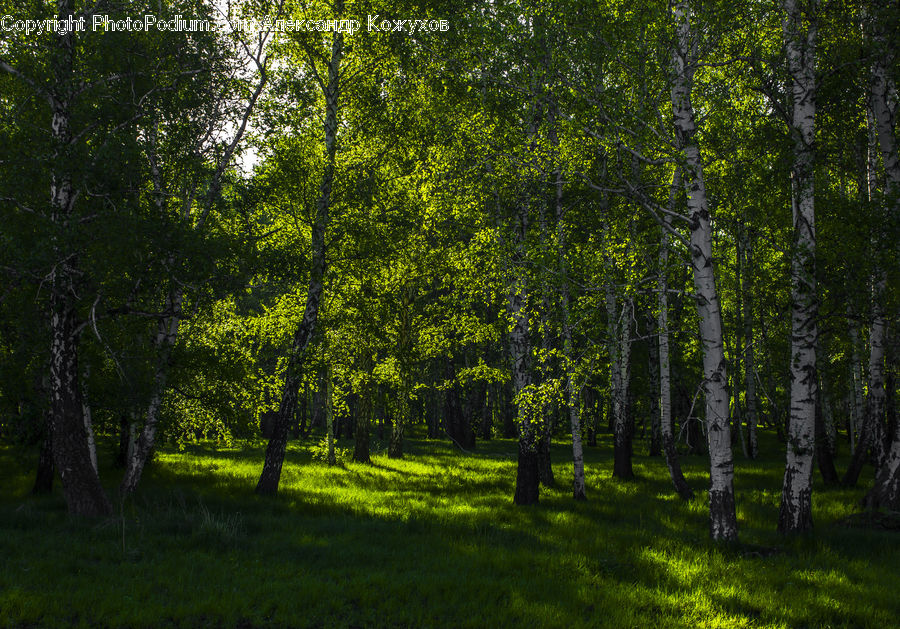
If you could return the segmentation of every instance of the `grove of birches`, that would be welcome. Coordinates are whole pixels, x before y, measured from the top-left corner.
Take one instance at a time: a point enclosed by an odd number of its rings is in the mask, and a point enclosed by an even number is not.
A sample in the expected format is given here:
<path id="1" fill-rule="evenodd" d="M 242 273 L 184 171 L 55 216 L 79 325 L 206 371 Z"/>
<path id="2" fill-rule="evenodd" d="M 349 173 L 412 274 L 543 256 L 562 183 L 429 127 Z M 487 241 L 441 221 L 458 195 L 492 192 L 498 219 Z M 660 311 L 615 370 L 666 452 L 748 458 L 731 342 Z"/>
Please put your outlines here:
<path id="1" fill-rule="evenodd" d="M 158 448 L 264 438 L 256 494 L 276 496 L 289 440 L 324 438 L 332 460 L 334 439 L 352 439 L 352 460 L 366 463 L 376 442 L 400 458 L 411 431 L 453 444 L 462 457 L 492 438 L 516 443 L 515 505 L 537 504 L 547 483 L 572 485 L 572 500 L 605 500 L 585 480 L 584 451 L 613 443 L 612 477 L 628 483 L 635 453 L 661 457 L 680 497 L 708 496 L 710 536 L 722 542 L 739 540 L 734 462 L 778 445 L 784 469 L 777 529 L 786 535 L 814 531 L 813 481 L 849 485 L 875 478 L 858 509 L 900 511 L 899 330 L 900 157 L 898 150 L 900 3 L 871 0 L 395 0 L 248 0 L 243 2 L 106 0 L 0 1 L 0 242 L 0 439 L 39 452 L 33 492 L 60 491 L 72 516 L 106 517 L 137 492 Z M 209 20 L 209 30 L 90 28 L 96 14 L 116 20 L 149 14 L 163 20 Z M 63 20 L 85 16 L 88 28 L 25 32 L 17 20 Z M 684 480 L 678 457 L 708 456 L 709 485 Z M 550 441 L 572 444 L 566 467 L 550 467 Z M 225 18 L 256 23 L 256 28 L 228 29 Z M 117 467 L 96 464 L 114 451 Z M 853 454 L 836 466 L 835 451 Z"/>

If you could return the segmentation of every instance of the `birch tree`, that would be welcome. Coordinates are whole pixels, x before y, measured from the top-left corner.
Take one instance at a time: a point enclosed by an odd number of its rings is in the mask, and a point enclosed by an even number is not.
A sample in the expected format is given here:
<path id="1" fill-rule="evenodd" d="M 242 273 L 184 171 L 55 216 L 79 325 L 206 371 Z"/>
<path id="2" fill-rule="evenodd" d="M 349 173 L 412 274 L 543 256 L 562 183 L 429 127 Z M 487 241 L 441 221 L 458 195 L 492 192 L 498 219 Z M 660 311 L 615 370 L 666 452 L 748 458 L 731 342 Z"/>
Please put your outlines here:
<path id="1" fill-rule="evenodd" d="M 699 314 L 704 374 L 702 387 L 705 399 L 707 435 L 710 460 L 710 528 L 712 539 L 719 541 L 737 540 L 737 525 L 733 485 L 734 472 L 729 417 L 729 399 L 724 351 L 721 310 L 715 280 L 714 262 L 712 252 L 712 227 L 704 179 L 704 169 L 697 134 L 698 129 L 691 98 L 696 62 L 697 35 L 692 28 L 690 1 L 681 0 L 670 4 L 675 30 L 675 43 L 672 55 L 672 75 L 671 98 L 677 145 L 683 155 L 683 183 L 687 199 L 690 228 L 690 248 L 697 309 Z"/>
<path id="2" fill-rule="evenodd" d="M 869 85 L 869 105 L 874 122 L 885 180 L 884 201 L 884 227 L 900 226 L 900 154 L 896 138 L 895 116 L 896 88 L 887 67 L 894 61 L 895 50 L 889 45 L 883 24 L 884 14 L 879 14 L 878 7 L 872 7 L 871 21 L 867 24 L 874 53 Z M 869 382 L 867 423 L 874 425 L 881 421 L 885 402 L 884 373 L 885 347 L 888 341 L 885 306 L 888 290 L 888 277 L 882 263 L 876 265 L 873 281 L 873 306 L 874 314 L 870 337 Z M 900 423 L 896 423 L 891 438 L 891 447 L 876 476 L 875 485 L 863 501 L 869 509 L 883 508 L 900 511 Z M 884 233 L 883 228 L 876 238 L 885 260 L 896 259 L 891 254 L 896 252 L 896 233 Z"/>
<path id="3" fill-rule="evenodd" d="M 791 87 L 791 116 L 789 125 L 793 148 L 792 183 L 793 247 L 791 266 L 791 358 L 790 417 L 787 439 L 787 459 L 783 483 L 778 529 L 782 533 L 797 533 L 812 529 L 811 499 L 813 459 L 815 447 L 817 308 L 816 277 L 815 271 L 814 154 L 816 99 L 815 55 L 817 30 L 816 21 L 817 0 L 785 0 L 782 4 L 783 13 L 783 36 Z"/>
<path id="4" fill-rule="evenodd" d="M 323 292 L 326 267 L 326 232 L 328 228 L 336 166 L 338 122 L 338 108 L 341 85 L 341 62 L 344 52 L 343 33 L 335 31 L 331 36 L 331 53 L 324 63 L 325 71 L 320 73 L 313 59 L 310 68 L 323 95 L 325 103 L 324 122 L 324 163 L 312 230 L 310 273 L 302 319 L 297 326 L 292 339 L 278 414 L 273 426 L 273 433 L 267 446 L 263 469 L 256 487 L 256 493 L 262 495 L 273 495 L 277 493 L 287 442 L 288 430 L 297 405 L 297 396 L 301 381 L 303 360 L 315 330 Z M 334 9 L 339 17 L 344 11 L 344 0 L 337 0 Z M 315 54 L 310 47 L 305 52 L 311 56 Z"/>

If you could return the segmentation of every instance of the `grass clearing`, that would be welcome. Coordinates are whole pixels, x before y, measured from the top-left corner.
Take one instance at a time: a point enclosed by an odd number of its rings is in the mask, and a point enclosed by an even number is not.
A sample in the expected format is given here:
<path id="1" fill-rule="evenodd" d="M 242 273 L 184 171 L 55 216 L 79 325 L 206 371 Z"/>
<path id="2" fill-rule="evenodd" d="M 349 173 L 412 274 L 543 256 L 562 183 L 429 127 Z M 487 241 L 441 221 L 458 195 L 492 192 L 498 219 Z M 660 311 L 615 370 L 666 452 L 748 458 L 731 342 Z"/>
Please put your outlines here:
<path id="1" fill-rule="evenodd" d="M 685 456 L 682 466 L 698 497 L 684 504 L 673 494 L 663 459 L 635 456 L 636 482 L 622 483 L 611 479 L 611 446 L 585 450 L 589 502 L 571 501 L 569 449 L 563 442 L 553 446 L 558 489 L 544 489 L 538 506 L 525 508 L 512 505 L 516 443 L 504 439 L 480 443 L 474 455 L 459 454 L 448 443 L 409 439 L 402 461 L 375 454 L 372 466 L 349 463 L 334 468 L 313 460 L 314 440 L 290 444 L 278 499 L 263 499 L 252 494 L 264 455 L 261 441 L 228 448 L 196 446 L 183 453 L 163 449 L 147 473 L 138 495 L 108 521 L 82 521 L 68 517 L 60 494 L 39 498 L 28 496 L 34 455 L 7 446 L 0 449 L 0 627 L 88 627 L 492 627 L 900 627 L 900 543 L 896 532 L 842 526 L 839 522 L 853 513 L 864 490 L 814 488 L 815 534 L 806 538 L 784 539 L 775 532 L 783 467 L 779 445 L 765 442 L 771 456 L 752 463 L 737 455 L 736 486 L 741 545 L 721 548 L 708 541 L 705 458 Z M 115 481 L 117 473 L 105 468 L 102 476 Z"/>

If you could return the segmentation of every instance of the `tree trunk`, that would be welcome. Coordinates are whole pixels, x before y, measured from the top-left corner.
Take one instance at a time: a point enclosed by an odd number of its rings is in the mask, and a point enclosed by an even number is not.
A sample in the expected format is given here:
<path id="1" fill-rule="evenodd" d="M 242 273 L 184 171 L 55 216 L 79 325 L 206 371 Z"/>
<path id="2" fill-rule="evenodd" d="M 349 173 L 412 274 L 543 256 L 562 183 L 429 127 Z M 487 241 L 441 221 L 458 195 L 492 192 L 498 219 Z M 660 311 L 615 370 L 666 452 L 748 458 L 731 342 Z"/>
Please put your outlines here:
<path id="1" fill-rule="evenodd" d="M 659 270 L 657 278 L 658 298 L 657 328 L 658 338 L 660 419 L 659 421 L 663 448 L 669 473 L 677 494 L 684 500 L 692 499 L 694 494 L 683 475 L 676 450 L 672 419 L 668 314 L 668 281 L 667 276 L 669 249 L 667 228 L 669 223 L 667 216 L 661 236 Z M 671 205 L 674 207 L 675 189 L 680 183 L 680 169 L 676 168 L 672 185 Z"/>
<path id="2" fill-rule="evenodd" d="M 81 384 L 81 402 L 84 421 L 84 425 L 90 457 L 90 461 L 96 474 L 98 471 L 98 466 L 96 444 L 93 427 L 92 415 L 90 401 L 88 391 L 88 384 L 90 370 L 86 367 Z"/>
<path id="3" fill-rule="evenodd" d="M 493 435 L 493 413 L 495 405 L 496 396 L 495 389 L 495 385 L 491 383 L 487 383 L 484 387 L 484 402 L 482 410 L 481 425 L 481 438 L 484 440 L 490 440 Z"/>
<path id="4" fill-rule="evenodd" d="M 108 515 L 112 512 L 111 504 L 91 463 L 80 398 L 78 363 L 78 348 L 80 327 L 77 322 L 78 260 L 75 254 L 63 248 L 56 234 L 52 240 L 53 253 L 57 261 L 50 276 L 50 379 L 49 386 L 51 419 L 50 434 L 54 464 L 59 473 L 69 514 L 92 517 Z M 70 127 L 70 108 L 72 103 L 73 73 L 76 51 L 74 33 L 70 31 L 65 33 L 54 33 L 56 54 L 54 71 L 56 81 L 51 102 L 51 135 L 54 151 L 51 170 L 51 221 L 60 233 L 68 234 L 77 197 L 68 168 L 73 167 L 68 153 L 72 142 Z M 72 14 L 71 0 L 57 0 L 57 17 L 61 22 Z"/>
<path id="5" fill-rule="evenodd" d="M 858 447 L 858 439 L 862 438 L 864 419 L 864 405 L 861 360 L 859 349 L 859 323 L 853 314 L 848 301 L 847 310 L 848 331 L 851 348 L 851 357 L 852 403 L 850 408 L 848 432 L 850 441 L 850 449 L 855 461 Z M 854 485 L 856 481 L 855 476 L 850 484 Z M 850 479 L 845 475 L 844 484 Z M 861 456 L 865 457 L 865 450 Z M 853 462 L 850 467 L 854 467 Z"/>
<path id="6" fill-rule="evenodd" d="M 895 137 L 894 118 L 889 95 L 893 91 L 884 57 L 890 48 L 878 16 L 872 16 L 871 37 L 877 51 L 872 67 L 869 94 L 870 105 L 881 152 L 886 184 L 884 197 L 886 204 L 883 224 L 895 226 L 900 219 L 900 154 Z M 886 271 L 877 264 L 873 285 L 873 322 L 870 334 L 869 383 L 867 424 L 880 425 L 885 407 L 884 372 L 885 346 L 888 338 L 884 305 L 888 295 Z M 891 446 L 878 470 L 874 486 L 865 499 L 865 506 L 870 509 L 883 508 L 900 512 L 900 424 L 894 422 Z M 888 253 L 892 244 L 896 249 L 896 242 L 891 239 L 892 234 L 878 233 L 876 250 L 892 260 Z"/>
<path id="7" fill-rule="evenodd" d="M 343 33 L 334 32 L 332 38 L 332 53 L 328 68 L 328 83 L 323 86 L 326 105 L 324 125 L 325 144 L 324 157 L 324 167 L 311 237 L 312 253 L 310 277 L 303 317 L 293 337 L 277 420 L 273 428 L 273 436 L 268 442 L 263 469 L 256 487 L 256 493 L 260 495 L 273 495 L 277 493 L 286 447 L 289 426 L 296 409 L 303 360 L 316 326 L 323 289 L 326 262 L 325 257 L 325 232 L 329 223 L 329 212 L 334 179 L 337 147 L 336 142 L 340 68 L 340 63 L 343 52 Z M 339 1 L 338 12 L 344 4 Z"/>
<path id="8" fill-rule="evenodd" d="M 817 304 L 815 264 L 814 161 L 813 147 L 815 134 L 816 95 L 815 70 L 816 26 L 814 15 L 805 15 L 797 0 L 783 0 L 783 35 L 793 87 L 793 103 L 790 133 L 793 140 L 792 191 L 794 246 L 791 264 L 792 305 L 790 416 L 788 427 L 787 455 L 778 528 L 780 533 L 802 533 L 813 527 L 811 507 L 813 458 L 815 449 L 817 378 L 816 374 Z"/>
<path id="9" fill-rule="evenodd" d="M 839 484 L 839 478 L 834 463 L 833 456 L 833 452 L 826 427 L 826 414 L 825 409 L 826 401 L 820 388 L 817 402 L 815 419 L 816 423 L 815 432 L 816 432 L 815 445 L 815 449 L 816 459 L 824 484 L 828 486 L 834 486 Z"/>
<path id="10" fill-rule="evenodd" d="M 50 420 L 49 413 L 45 413 L 45 419 L 44 434 L 41 441 L 35 480 L 31 494 L 48 494 L 52 492 L 52 488 L 55 472 L 50 434 L 51 428 L 49 424 Z"/>
<path id="11" fill-rule="evenodd" d="M 333 390 L 330 363 L 327 367 L 325 405 L 326 427 L 327 453 L 327 463 L 330 467 L 336 465 L 335 444 L 333 394 Z"/>
<path id="12" fill-rule="evenodd" d="M 360 463 L 371 463 L 369 446 L 370 434 L 370 422 L 372 411 L 372 403 L 371 399 L 367 393 L 361 393 L 357 419 L 355 429 L 355 440 L 353 460 Z"/>
<path id="13" fill-rule="evenodd" d="M 560 277 L 560 305 L 562 322 L 563 348 L 563 365 L 565 373 L 565 383 L 566 405 L 568 410 L 572 440 L 573 464 L 573 499 L 578 500 L 586 500 L 586 492 L 583 450 L 581 436 L 581 425 L 578 406 L 578 397 L 573 376 L 575 357 L 573 347 L 570 308 L 570 295 L 568 277 L 568 263 L 566 247 L 566 226 L 565 217 L 566 209 L 563 203 L 563 187 L 562 172 L 558 169 L 554 172 L 555 186 L 555 201 L 557 225 L 557 249 L 558 269 Z M 558 145 L 555 128 L 551 119 L 551 139 L 555 147 Z M 555 115 L 555 103 L 551 110 Z"/>
<path id="14" fill-rule="evenodd" d="M 608 324 L 608 350 L 610 358 L 610 391 L 612 411 L 614 440 L 614 464 L 612 476 L 625 480 L 634 478 L 631 458 L 632 452 L 632 433 L 630 429 L 627 414 L 628 378 L 628 364 L 630 356 L 631 298 L 625 298 L 619 311 L 613 285 L 607 281 L 606 290 L 606 305 Z"/>
<path id="15" fill-rule="evenodd" d="M 51 292 L 51 336 L 50 389 L 52 419 L 50 423 L 54 465 L 59 472 L 69 514 L 93 517 L 111 515 L 112 507 L 91 461 L 79 391 L 77 337 L 74 306 L 71 302 L 71 297 L 74 293 L 71 279 L 65 269 L 56 270 Z"/>
<path id="16" fill-rule="evenodd" d="M 696 137 L 697 128 L 691 97 L 695 60 L 692 53 L 694 36 L 691 31 L 689 1 L 681 0 L 675 4 L 673 11 L 675 20 L 677 41 L 673 56 L 675 73 L 671 94 L 677 141 L 685 159 L 683 179 L 688 204 L 690 224 L 690 247 L 703 356 L 704 379 L 703 388 L 706 406 L 707 437 L 710 460 L 710 531 L 715 541 L 733 541 L 737 539 L 737 525 L 733 485 L 733 460 L 729 419 L 729 399 L 720 306 L 716 288 L 712 244 L 712 229 L 706 194 L 702 159 Z"/>
<path id="17" fill-rule="evenodd" d="M 651 332 L 651 337 L 648 341 L 648 360 L 649 382 L 650 389 L 649 396 L 650 438 L 649 455 L 653 457 L 660 456 L 662 452 L 661 432 L 660 391 L 660 370 L 659 347 L 658 339 Z M 648 330 L 653 330 L 656 325 L 652 312 L 648 310 Z"/>
<path id="18" fill-rule="evenodd" d="M 744 410 L 748 439 L 748 454 L 751 459 L 756 459 L 759 453 L 758 448 L 757 425 L 758 421 L 757 406 L 754 330 L 753 285 L 753 245 L 746 226 L 741 231 L 742 241 L 741 245 L 743 266 L 741 270 L 741 291 L 742 297 L 745 350 L 744 354 L 745 406 Z"/>
<path id="19" fill-rule="evenodd" d="M 530 346 L 528 336 L 528 315 L 525 308 L 526 296 L 523 278 L 518 278 L 509 296 L 508 309 L 514 322 L 512 329 L 509 333 L 510 354 L 512 359 L 512 377 L 514 397 L 517 408 L 517 418 L 518 452 L 516 486 L 514 501 L 516 505 L 526 505 L 538 503 L 540 474 L 539 473 L 537 447 L 532 418 L 533 404 L 523 399 L 521 394 L 531 383 L 529 364 Z"/>
<path id="20" fill-rule="evenodd" d="M 136 440 L 133 440 L 126 463 L 126 470 L 120 485 L 120 497 L 125 498 L 135 491 L 147 462 L 151 456 L 155 443 L 160 409 L 166 387 L 172 352 L 177 339 L 181 318 L 181 311 L 184 295 L 183 289 L 177 288 L 167 296 L 165 311 L 173 314 L 160 319 L 154 343 L 158 354 L 152 394 L 146 412 L 144 424 Z"/>

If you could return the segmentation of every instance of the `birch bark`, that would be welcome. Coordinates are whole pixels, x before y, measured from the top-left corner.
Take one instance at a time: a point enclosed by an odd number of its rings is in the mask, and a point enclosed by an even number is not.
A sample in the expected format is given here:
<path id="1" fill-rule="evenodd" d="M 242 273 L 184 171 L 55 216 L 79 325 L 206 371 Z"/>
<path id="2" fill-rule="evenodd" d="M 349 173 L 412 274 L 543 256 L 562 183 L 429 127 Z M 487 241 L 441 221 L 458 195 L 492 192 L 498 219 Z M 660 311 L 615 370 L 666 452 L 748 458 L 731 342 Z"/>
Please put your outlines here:
<path id="1" fill-rule="evenodd" d="M 112 508 L 91 459 L 79 389 L 78 350 L 80 326 L 77 320 L 76 303 L 78 270 L 78 258 L 60 243 L 69 231 L 77 195 L 69 170 L 74 165 L 67 163 L 69 148 L 73 140 L 70 128 L 71 109 L 74 90 L 75 38 L 73 32 L 54 33 L 54 85 L 49 99 L 51 106 L 51 136 L 54 146 L 50 196 L 51 219 L 56 231 L 52 245 L 57 262 L 51 274 L 50 289 L 50 435 L 54 464 L 59 473 L 69 513 L 74 515 L 95 516 L 110 515 Z M 73 13 L 71 0 L 57 0 L 57 18 L 62 22 Z"/>
<path id="2" fill-rule="evenodd" d="M 900 155 L 896 140 L 893 113 L 890 96 L 893 91 L 887 70 L 886 57 L 890 48 L 878 24 L 873 23 L 871 38 L 875 46 L 875 59 L 872 66 L 869 89 L 869 103 L 874 119 L 885 178 L 885 224 L 892 225 L 900 221 Z M 885 270 L 878 265 L 873 283 L 873 305 L 874 317 L 870 335 L 868 411 L 867 422 L 877 426 L 884 412 L 885 400 L 885 386 L 884 365 L 887 330 L 884 302 L 887 295 L 887 278 Z M 864 503 L 869 509 L 882 508 L 900 511 L 900 423 L 895 423 L 890 448 L 883 460 L 877 473 L 874 487 L 866 496 Z M 889 238 L 880 237 L 876 240 L 883 245 L 883 252 L 886 256 L 891 243 Z"/>
<path id="3" fill-rule="evenodd" d="M 691 96 L 696 61 L 694 57 L 694 34 L 691 27 L 691 8 L 688 0 L 679 0 L 672 5 L 677 45 L 673 51 L 673 79 L 671 97 L 677 142 L 684 156 L 683 181 L 687 198 L 690 223 L 690 244 L 696 303 L 700 321 L 700 332 L 703 354 L 705 408 L 710 466 L 710 531 L 713 539 L 719 541 L 737 540 L 737 525 L 733 485 L 734 476 L 726 366 L 724 355 L 722 322 L 712 252 L 712 228 L 705 187 L 703 163 L 696 137 L 697 127 Z"/>
<path id="4" fill-rule="evenodd" d="M 814 172 L 815 101 L 816 91 L 815 67 L 816 27 L 814 16 L 805 15 L 800 3 L 795 0 L 784 0 L 783 34 L 792 87 L 792 110 L 789 124 L 793 145 L 792 186 L 792 204 L 794 243 L 791 267 L 792 303 L 792 324 L 790 414 L 787 435 L 787 454 L 778 527 L 780 533 L 797 533 L 809 530 L 813 527 L 811 508 L 813 456 L 815 449 L 815 433 L 817 310 L 815 267 Z"/>
<path id="5" fill-rule="evenodd" d="M 312 232 L 310 279 L 308 285 L 303 316 L 293 336 L 278 414 L 273 426 L 273 434 L 268 443 L 262 472 L 256 487 L 256 493 L 260 495 L 276 495 L 286 450 L 288 431 L 296 409 L 298 392 L 302 379 L 302 366 L 305 354 L 315 330 L 323 290 L 326 265 L 325 252 L 325 232 L 328 226 L 337 150 L 337 131 L 338 101 L 340 90 L 340 64 L 343 54 L 343 33 L 333 32 L 332 49 L 328 69 L 327 81 L 322 82 L 326 106 L 324 124 L 325 145 L 324 152 L 324 166 Z M 339 1 L 336 9 L 340 14 L 343 9 L 343 2 Z"/>

